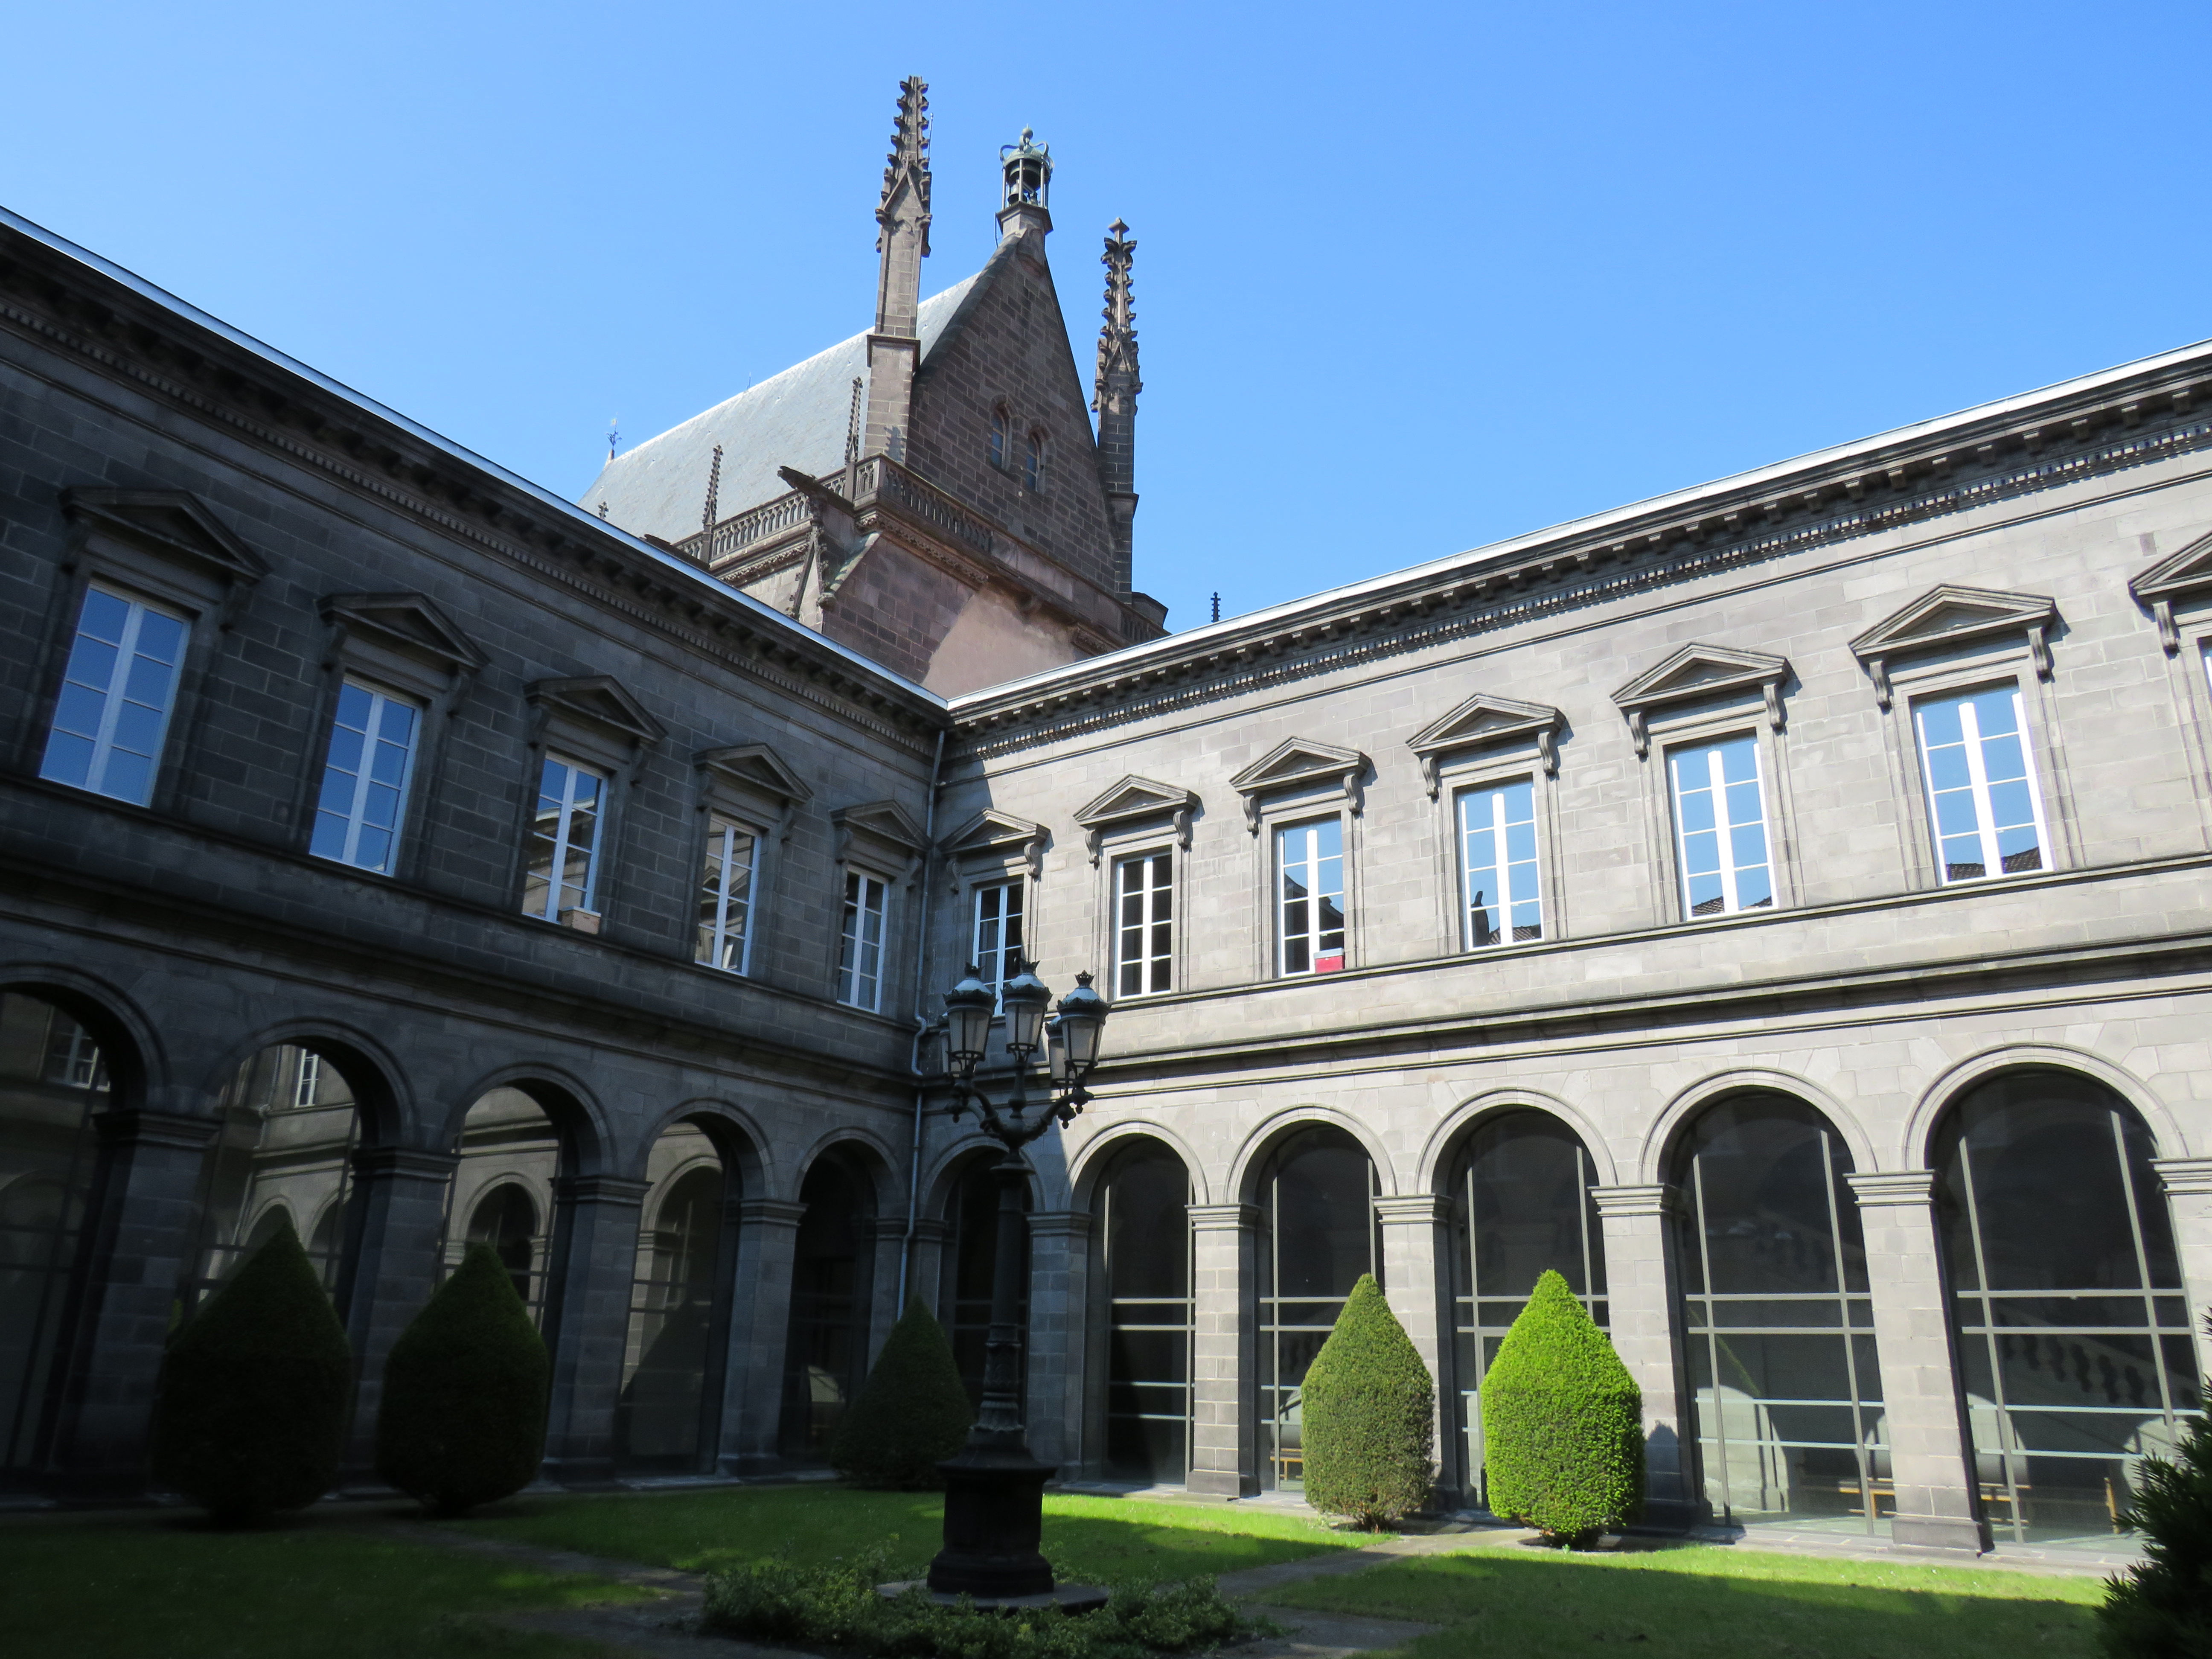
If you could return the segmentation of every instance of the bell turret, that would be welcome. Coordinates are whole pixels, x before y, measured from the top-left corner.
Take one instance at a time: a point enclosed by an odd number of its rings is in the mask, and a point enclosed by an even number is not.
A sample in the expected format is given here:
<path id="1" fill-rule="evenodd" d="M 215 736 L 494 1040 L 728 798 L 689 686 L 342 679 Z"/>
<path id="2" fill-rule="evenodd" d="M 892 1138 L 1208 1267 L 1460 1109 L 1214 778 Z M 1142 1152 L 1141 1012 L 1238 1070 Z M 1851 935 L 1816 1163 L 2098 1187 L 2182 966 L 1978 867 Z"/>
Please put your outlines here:
<path id="1" fill-rule="evenodd" d="M 1033 130 L 1024 127 L 1017 143 L 1001 147 L 1003 181 L 1001 206 L 996 216 L 1001 229 L 1001 240 L 1033 230 L 1042 236 L 1052 228 L 1048 201 L 1053 166 L 1048 146 L 1035 143 Z"/>

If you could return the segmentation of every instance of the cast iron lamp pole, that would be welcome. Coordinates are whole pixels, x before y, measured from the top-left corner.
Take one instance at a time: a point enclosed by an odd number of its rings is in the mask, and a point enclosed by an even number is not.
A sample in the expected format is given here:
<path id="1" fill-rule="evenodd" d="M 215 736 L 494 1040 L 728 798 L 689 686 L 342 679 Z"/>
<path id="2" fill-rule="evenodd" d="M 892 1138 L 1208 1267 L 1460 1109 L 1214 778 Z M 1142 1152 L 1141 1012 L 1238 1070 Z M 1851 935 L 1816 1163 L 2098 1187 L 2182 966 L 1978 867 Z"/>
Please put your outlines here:
<path id="1" fill-rule="evenodd" d="M 1050 1567 L 1040 1553 L 1042 1486 L 1053 1468 L 1035 1459 L 1025 1444 L 1019 1384 L 1018 1270 L 1024 1230 L 1020 1150 L 1056 1124 L 1069 1123 L 1091 1097 L 1082 1085 L 1097 1060 L 1100 1033 L 1109 1006 L 1084 972 L 1048 1024 L 1051 992 L 1034 974 L 1034 963 L 1023 962 L 996 998 L 975 966 L 945 998 L 941 1027 L 955 1119 L 973 1107 L 983 1129 L 1006 1149 L 994 1172 L 999 1188 L 992 1307 L 981 1412 L 963 1452 L 939 1466 L 947 1480 L 942 1549 L 931 1565 L 927 1583 L 933 1592 L 1001 1602 L 1021 1598 L 1051 1598 L 1071 1608 L 1103 1603 L 1104 1591 L 1056 1590 Z M 1013 1066 L 1011 1097 L 1002 1110 L 972 1085 L 993 1023 L 994 1002 L 1003 1006 Z M 1031 1063 L 1041 1047 L 1048 1052 L 1050 1084 L 1043 1099 L 1029 1097 Z"/>

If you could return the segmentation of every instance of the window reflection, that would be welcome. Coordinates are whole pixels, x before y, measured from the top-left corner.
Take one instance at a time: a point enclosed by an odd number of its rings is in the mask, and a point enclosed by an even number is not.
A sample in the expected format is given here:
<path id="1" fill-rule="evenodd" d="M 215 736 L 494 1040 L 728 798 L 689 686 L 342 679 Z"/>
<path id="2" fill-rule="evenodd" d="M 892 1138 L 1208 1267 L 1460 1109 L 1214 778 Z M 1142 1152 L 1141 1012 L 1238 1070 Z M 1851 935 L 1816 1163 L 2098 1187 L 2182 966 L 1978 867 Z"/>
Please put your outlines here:
<path id="1" fill-rule="evenodd" d="M 1100 1185 L 1095 1203 L 1107 1329 L 1104 1470 L 1109 1478 L 1158 1484 L 1181 1484 L 1187 1477 L 1190 1410 L 1191 1237 L 1188 1214 L 1190 1180 L 1181 1158 L 1158 1141 L 1141 1140 L 1121 1152 Z"/>
<path id="2" fill-rule="evenodd" d="M 784 1455 L 817 1463 L 824 1458 L 844 1408 L 857 1393 L 866 1369 L 871 1278 L 870 1243 L 874 1210 L 872 1188 L 864 1176 L 831 1154 L 818 1161 L 805 1179 L 800 1195 L 805 1208 L 796 1238 L 781 1436 Z"/>
<path id="3" fill-rule="evenodd" d="M 1376 1187 L 1372 1164 L 1359 1144 L 1341 1129 L 1316 1127 L 1298 1131 L 1277 1149 L 1262 1171 L 1260 1193 L 1265 1222 L 1258 1275 L 1260 1434 L 1263 1482 L 1272 1490 L 1300 1490 L 1303 1468 L 1299 1386 L 1361 1273 L 1380 1273 L 1379 1229 L 1373 1206 Z"/>
<path id="4" fill-rule="evenodd" d="M 696 1468 L 712 1453 L 707 1439 L 713 1411 L 707 1382 L 719 1370 L 711 1351 L 722 1264 L 726 1201 L 724 1170 L 706 1133 L 685 1123 L 663 1133 L 648 1157 L 647 1178 L 653 1183 L 636 1256 L 623 1380 L 616 1416 L 616 1456 L 625 1467 L 684 1470 Z"/>
<path id="5" fill-rule="evenodd" d="M 465 1118 L 458 1148 L 459 1158 L 449 1192 L 445 1272 L 458 1267 L 470 1243 L 487 1243 L 506 1266 L 533 1320 L 543 1327 L 549 1291 L 556 1182 L 563 1171 L 564 1154 L 560 1133 L 537 1099 L 522 1090 L 504 1087 L 488 1091 L 473 1104 Z"/>

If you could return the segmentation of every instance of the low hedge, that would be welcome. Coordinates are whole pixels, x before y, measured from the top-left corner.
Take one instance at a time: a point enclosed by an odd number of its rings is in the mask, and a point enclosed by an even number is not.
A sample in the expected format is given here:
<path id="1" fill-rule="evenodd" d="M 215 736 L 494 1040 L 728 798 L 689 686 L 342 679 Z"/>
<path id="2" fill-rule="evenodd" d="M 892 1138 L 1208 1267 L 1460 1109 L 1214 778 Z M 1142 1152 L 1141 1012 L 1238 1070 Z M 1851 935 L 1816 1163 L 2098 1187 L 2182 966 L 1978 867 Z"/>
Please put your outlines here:
<path id="1" fill-rule="evenodd" d="M 1482 1382 L 1480 1395 L 1487 1505 L 1494 1513 L 1538 1528 L 1551 1543 L 1580 1546 L 1635 1517 L 1641 1510 L 1645 1485 L 1640 1389 L 1560 1274 L 1547 1269 L 1503 1341 Z"/>
<path id="2" fill-rule="evenodd" d="M 375 1467 L 381 1478 L 440 1515 L 453 1515 L 512 1494 L 532 1481 L 543 1455 L 551 1369 L 544 1344 L 514 1285 L 509 1271 L 488 1243 L 471 1244 L 462 1262 L 398 1339 L 387 1361 L 378 1416 Z"/>
<path id="3" fill-rule="evenodd" d="M 1431 1374 L 1393 1313 L 1374 1276 L 1362 1274 L 1300 1386 L 1304 1496 L 1317 1510 L 1345 1516 L 1370 1529 L 1420 1509 L 1428 1500 L 1433 1473 L 1435 1388 Z"/>
<path id="4" fill-rule="evenodd" d="M 150 1468 L 155 1481 L 184 1493 L 225 1525 L 254 1523 L 304 1507 L 337 1483 L 351 1385 L 350 1354 L 343 1328 L 288 1218 L 173 1336 L 161 1371 Z"/>
<path id="5" fill-rule="evenodd" d="M 975 1415 L 949 1343 L 941 1328 L 919 1298 L 914 1298 L 888 1336 L 861 1389 L 842 1415 L 829 1453 L 831 1466 L 851 1484 L 864 1488 L 909 1491 L 935 1489 L 945 1484 L 937 1464 L 957 1455 L 964 1444 Z"/>
<path id="6" fill-rule="evenodd" d="M 879 1595 L 875 1587 L 890 1576 L 888 1549 L 878 1549 L 821 1566 L 802 1567 L 778 1557 L 710 1576 L 704 1601 L 703 1624 L 712 1631 L 754 1641 L 824 1646 L 874 1659 L 1147 1659 L 1150 1655 L 1194 1652 L 1252 1637 L 1279 1633 L 1269 1621 L 1244 1619 L 1222 1598 L 1211 1577 L 1168 1584 L 1128 1584 L 1114 1587 L 1106 1607 L 1073 1616 L 1051 1607 L 1016 1617 L 977 1607 L 966 1599 L 940 1605 L 918 1583 L 894 1600 Z"/>

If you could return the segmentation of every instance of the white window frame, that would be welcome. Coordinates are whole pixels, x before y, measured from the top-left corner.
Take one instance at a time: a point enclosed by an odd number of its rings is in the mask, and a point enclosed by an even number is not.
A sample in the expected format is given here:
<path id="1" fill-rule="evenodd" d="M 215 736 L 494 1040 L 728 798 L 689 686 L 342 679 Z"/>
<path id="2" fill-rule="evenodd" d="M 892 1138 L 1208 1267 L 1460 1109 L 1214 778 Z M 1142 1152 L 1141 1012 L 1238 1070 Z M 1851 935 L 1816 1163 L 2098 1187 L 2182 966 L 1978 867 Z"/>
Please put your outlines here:
<path id="1" fill-rule="evenodd" d="M 323 1060 L 319 1051 L 301 1048 L 300 1060 L 294 1080 L 293 1107 L 296 1111 L 313 1108 L 319 1097 Z"/>
<path id="2" fill-rule="evenodd" d="M 1276 978 L 1303 978 L 1343 971 L 1349 966 L 1352 919 L 1347 897 L 1346 835 L 1340 813 L 1272 823 L 1270 872 Z M 1310 854 L 1297 860 L 1299 866 L 1315 871 L 1303 901 L 1290 900 L 1284 889 L 1290 865 L 1286 858 L 1287 838 L 1297 834 L 1316 835 L 1326 826 L 1334 826 L 1337 833 L 1337 881 L 1333 895 L 1322 890 L 1318 869 L 1331 856 L 1320 851 L 1317 841 L 1310 844 Z M 1334 896 L 1339 909 L 1342 942 L 1334 955 L 1335 967 L 1324 969 L 1317 964 L 1328 959 L 1320 948 L 1323 934 L 1319 924 L 1321 900 Z M 1309 941 L 1309 966 L 1294 969 L 1288 965 L 1294 938 Z M 1291 932 L 1289 913 L 1292 902 L 1308 905 L 1308 927 L 1297 935 Z"/>
<path id="3" fill-rule="evenodd" d="M 62 684 L 50 720 L 40 775 L 69 787 L 145 806 L 149 803 L 157 787 L 170 727 L 179 697 L 193 631 L 191 618 L 174 609 L 147 601 L 104 582 L 88 582 L 80 601 L 64 662 Z M 117 747 L 116 737 L 131 668 L 138 659 L 137 647 L 149 614 L 175 623 L 180 631 L 150 752 L 143 757 L 147 765 L 143 794 L 131 794 L 106 787 Z M 115 661 L 105 685 L 97 686 L 70 677 L 80 645 L 85 639 L 85 612 L 95 593 L 127 607 L 120 640 L 94 641 L 114 651 Z M 64 730 L 60 725 L 61 702 L 71 684 L 97 691 L 102 701 L 98 730 L 91 734 Z M 56 738 L 64 736 L 92 743 L 92 750 L 82 784 L 58 776 L 53 771 Z"/>
<path id="4" fill-rule="evenodd" d="M 890 882 L 884 878 L 859 867 L 847 866 L 841 923 L 837 1002 L 870 1012 L 880 1012 L 890 929 Z M 866 922 L 872 914 L 875 923 L 873 940 L 866 938 Z M 872 910 L 867 903 L 872 894 Z M 872 964 L 867 958 L 872 950 Z"/>
<path id="5" fill-rule="evenodd" d="M 2057 867 L 2028 724 L 2031 713 L 2016 678 L 1974 687 L 1923 693 L 1911 698 L 1909 720 L 1917 750 L 1935 873 L 1940 886 L 1962 885 L 2047 873 Z M 1997 848 L 1994 815 L 1978 718 L 1971 699 L 2004 690 L 2011 699 L 2014 725 L 2039 860 L 2034 870 L 2005 871 Z M 1960 708 L 1962 743 L 1968 771 L 1968 789 L 1975 813 L 1977 838 L 1984 856 L 1984 874 L 1952 878 L 1943 849 L 1944 837 L 1937 815 L 1937 788 L 1923 713 L 1929 705 L 1956 702 Z"/>
<path id="6" fill-rule="evenodd" d="M 1738 731 L 1674 742 L 1664 749 L 1665 785 L 1672 825 L 1678 890 L 1684 921 L 1699 921 L 1753 910 L 1780 908 L 1783 903 L 1774 802 L 1763 744 L 1756 732 Z M 1734 831 L 1745 827 L 1726 817 L 1727 784 L 1721 763 L 1721 750 L 1738 743 L 1747 747 L 1753 762 L 1753 784 L 1759 791 L 1759 828 L 1769 893 L 1763 901 L 1747 907 L 1741 903 L 1738 881 L 1739 866 L 1733 858 Z M 1685 818 L 1679 761 L 1692 754 L 1701 755 L 1707 767 L 1705 788 L 1713 795 L 1717 810 L 1713 833 L 1722 854 L 1718 872 L 1721 878 L 1723 908 L 1717 911 L 1698 911 L 1692 900 L 1688 838 L 1692 833 Z"/>
<path id="7" fill-rule="evenodd" d="M 1018 875 L 977 883 L 971 890 L 969 906 L 969 961 L 978 968 L 982 981 L 993 990 L 995 1011 L 1006 981 L 1018 975 L 1018 963 L 1027 959 L 1027 894 L 1024 878 Z"/>
<path id="8" fill-rule="evenodd" d="M 1155 847 L 1117 855 L 1111 862 L 1109 915 L 1113 993 L 1115 1000 L 1168 994 L 1176 989 L 1176 848 Z M 1131 893 L 1127 881 L 1131 874 L 1142 874 L 1138 889 Z M 1138 902 L 1136 921 L 1129 921 L 1127 905 L 1133 897 Z M 1136 969 L 1138 983 L 1133 989 L 1127 982 L 1130 969 Z M 1166 928 L 1166 947 L 1158 949 L 1161 927 Z M 1133 938 L 1138 948 L 1133 957 L 1128 952 Z M 1158 880 L 1164 860 L 1165 881 Z"/>
<path id="9" fill-rule="evenodd" d="M 570 909 L 594 912 L 600 865 L 599 851 L 609 808 L 612 780 L 606 773 L 557 751 L 548 750 L 541 757 L 532 803 L 545 799 L 544 775 L 547 768 L 558 765 L 565 770 L 547 879 L 546 908 L 542 910 L 530 908 L 527 897 L 529 860 L 525 858 L 525 915 L 557 923 Z M 572 834 L 576 815 L 575 780 L 580 775 L 593 778 L 599 787 L 592 806 L 590 843 L 584 848 L 586 874 L 578 904 L 563 906 L 559 901 L 568 884 L 562 876 L 569 854 L 576 850 Z M 533 803 L 526 834 L 533 842 L 537 836 L 537 809 Z"/>
<path id="10" fill-rule="evenodd" d="M 1453 817 L 1458 852 L 1461 950 L 1493 950 L 1507 945 L 1537 942 L 1546 937 L 1544 851 L 1541 827 L 1543 803 L 1533 776 L 1470 784 L 1454 791 Z M 1481 942 L 1475 937 L 1475 881 L 1478 869 L 1494 871 L 1499 889 L 1494 902 L 1480 908 L 1498 911 L 1501 923 L 1495 937 Z M 1528 811 L 1526 824 L 1530 849 L 1525 860 L 1510 858 L 1508 848 L 1509 828 L 1521 821 L 1505 817 L 1505 798 L 1517 788 L 1527 793 Z M 1477 835 L 1487 830 L 1498 854 L 1492 865 L 1478 866 L 1473 862 L 1472 845 Z M 1515 939 L 1515 909 L 1534 903 L 1537 932 L 1528 939 Z M 1472 811 L 1479 801 L 1488 805 L 1487 823 L 1476 824 Z M 1525 869 L 1526 891 L 1516 876 Z"/>
<path id="11" fill-rule="evenodd" d="M 743 976 L 749 974 L 763 837 L 755 827 L 726 812 L 710 811 L 695 900 L 703 912 L 708 876 L 714 881 L 714 908 L 710 920 L 702 915 L 695 929 L 694 960 L 703 966 Z M 743 893 L 732 907 L 732 877 L 741 867 Z M 746 847 L 741 866 L 734 853 L 737 837 L 744 837 Z M 732 926 L 731 913 L 734 907 L 740 914 L 735 927 Z"/>
<path id="12" fill-rule="evenodd" d="M 325 745 L 322 776 L 313 812 L 309 849 L 312 855 L 373 873 L 390 875 L 398 866 L 428 711 L 417 700 L 396 695 L 349 674 L 341 679 L 338 704 L 332 708 L 330 738 Z M 389 709 L 405 709 L 412 721 L 404 750 L 404 757 L 389 830 L 390 842 L 381 863 L 363 862 L 357 854 L 362 835 L 366 824 L 367 808 L 373 790 L 381 786 L 374 776 L 373 763 L 383 735 Z M 331 756 L 341 725 L 343 696 L 349 688 L 370 696 L 369 724 L 362 731 L 362 752 L 343 814 L 324 805 L 333 773 L 344 775 Z M 315 852 L 313 843 L 325 815 L 344 824 L 342 848 L 337 853 Z"/>

